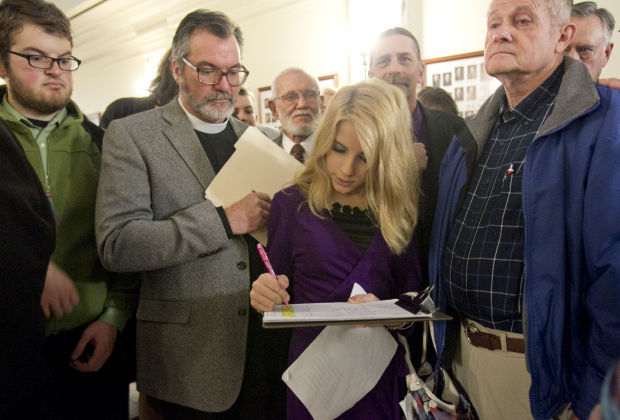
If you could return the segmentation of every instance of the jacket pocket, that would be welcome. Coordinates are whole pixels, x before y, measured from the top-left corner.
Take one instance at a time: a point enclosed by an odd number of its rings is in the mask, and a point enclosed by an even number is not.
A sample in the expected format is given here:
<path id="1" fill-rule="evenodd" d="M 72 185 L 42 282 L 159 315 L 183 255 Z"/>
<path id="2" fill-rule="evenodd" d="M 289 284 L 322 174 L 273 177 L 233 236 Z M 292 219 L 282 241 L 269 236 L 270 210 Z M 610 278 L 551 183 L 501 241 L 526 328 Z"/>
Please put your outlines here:
<path id="1" fill-rule="evenodd" d="M 183 324 L 189 321 L 191 303 L 180 301 L 162 301 L 141 299 L 136 314 L 137 320 L 146 321 Z"/>

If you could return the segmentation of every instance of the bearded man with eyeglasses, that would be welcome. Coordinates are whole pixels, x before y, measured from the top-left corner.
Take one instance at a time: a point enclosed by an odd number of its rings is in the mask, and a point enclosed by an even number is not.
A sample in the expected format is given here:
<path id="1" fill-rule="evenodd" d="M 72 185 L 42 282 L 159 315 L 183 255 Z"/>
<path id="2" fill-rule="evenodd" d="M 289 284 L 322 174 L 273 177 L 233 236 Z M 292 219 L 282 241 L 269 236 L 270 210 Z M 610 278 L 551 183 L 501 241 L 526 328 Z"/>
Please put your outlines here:
<path id="1" fill-rule="evenodd" d="M 96 248 L 94 222 L 95 202 L 101 158 L 100 147 L 103 133 L 98 127 L 86 120 L 79 108 L 70 98 L 72 93 L 72 72 L 78 69 L 80 60 L 72 56 L 72 38 L 69 20 L 54 4 L 35 0 L 5 1 L 0 6 L 0 75 L 7 83 L 0 88 L 0 117 L 19 142 L 36 173 L 55 214 L 56 248 L 51 256 L 42 290 L 38 290 L 41 305 L 33 314 L 25 302 L 15 298 L 26 285 L 15 284 L 13 294 L 2 298 L 2 305 L 15 308 L 13 316 L 22 320 L 21 330 L 35 334 L 35 329 L 45 329 L 43 366 L 39 366 L 38 379 L 44 381 L 45 398 L 33 398 L 22 403 L 32 406 L 42 406 L 44 411 L 32 418 L 75 419 L 79 418 L 124 419 L 128 417 L 128 383 L 122 362 L 121 333 L 132 312 L 133 284 L 107 272 L 100 263 Z M 36 356 L 31 352 L 37 341 L 12 337 L 9 341 L 32 366 L 37 366 Z M 37 386 L 28 381 L 28 367 L 18 371 L 3 371 L 3 382 L 22 388 Z M 0 412 L 9 418 L 11 414 L 0 403 Z M 17 415 L 29 417 L 26 410 Z"/>
<path id="2" fill-rule="evenodd" d="M 249 307 L 250 281 L 263 271 L 254 240 L 246 234 L 264 226 L 270 211 L 270 198 L 266 193 L 252 192 L 228 208 L 219 207 L 205 197 L 205 190 L 218 172 L 234 152 L 235 143 L 249 126 L 232 116 L 236 95 L 250 72 L 241 63 L 242 36 L 240 28 L 222 13 L 197 9 L 183 18 L 172 41 L 172 70 L 179 87 L 179 96 L 164 106 L 112 122 L 106 131 L 101 180 L 98 192 L 96 222 L 99 252 L 106 267 L 116 271 L 142 272 L 142 280 L 137 315 L 137 388 L 147 396 L 151 406 L 160 405 L 164 418 L 181 419 L 242 418 L 275 419 L 283 417 L 285 389 L 279 375 L 286 369 L 288 333 L 261 331 L 261 315 Z"/>
<path id="3" fill-rule="evenodd" d="M 274 140 L 279 145 L 287 152 L 303 163 L 309 156 L 313 148 L 314 140 L 314 133 L 317 127 L 323 106 L 323 98 L 320 94 L 318 82 L 316 78 L 300 68 L 291 67 L 278 74 L 274 80 L 271 87 L 273 97 L 269 102 L 269 107 L 274 117 L 280 121 L 282 135 Z"/>

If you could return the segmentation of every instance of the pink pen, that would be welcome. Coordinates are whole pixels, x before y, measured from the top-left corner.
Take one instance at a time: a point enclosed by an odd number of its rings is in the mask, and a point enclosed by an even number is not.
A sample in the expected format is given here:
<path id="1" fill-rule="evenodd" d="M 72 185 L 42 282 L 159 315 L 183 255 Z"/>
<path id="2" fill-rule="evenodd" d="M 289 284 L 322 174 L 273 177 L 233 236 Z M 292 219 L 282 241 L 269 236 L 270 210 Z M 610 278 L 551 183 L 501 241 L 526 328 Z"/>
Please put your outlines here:
<path id="1" fill-rule="evenodd" d="M 274 278 L 274 279 L 278 280 L 276 275 L 272 267 L 265 250 L 262 244 L 258 242 L 257 247 L 257 249 L 260 256 L 264 264 L 268 271 Z M 289 308 L 289 304 L 288 302 L 284 302 L 285 306 Z"/>

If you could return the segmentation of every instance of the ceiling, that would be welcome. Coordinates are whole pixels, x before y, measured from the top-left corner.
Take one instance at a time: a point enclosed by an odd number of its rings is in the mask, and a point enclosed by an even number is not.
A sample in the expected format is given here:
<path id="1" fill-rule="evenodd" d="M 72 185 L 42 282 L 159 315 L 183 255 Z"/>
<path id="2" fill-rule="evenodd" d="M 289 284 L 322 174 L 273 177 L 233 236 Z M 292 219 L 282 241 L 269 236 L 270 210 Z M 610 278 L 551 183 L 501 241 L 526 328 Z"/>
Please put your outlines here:
<path id="1" fill-rule="evenodd" d="M 126 0 L 58 0 L 54 2 L 71 20 L 74 42 L 74 55 L 84 61 L 91 63 L 101 60 L 123 60 L 136 55 L 136 50 L 145 53 L 168 48 L 179 21 L 189 12 L 199 8 L 224 11 L 232 19 L 237 22 L 298 3 L 301 0 Z"/>

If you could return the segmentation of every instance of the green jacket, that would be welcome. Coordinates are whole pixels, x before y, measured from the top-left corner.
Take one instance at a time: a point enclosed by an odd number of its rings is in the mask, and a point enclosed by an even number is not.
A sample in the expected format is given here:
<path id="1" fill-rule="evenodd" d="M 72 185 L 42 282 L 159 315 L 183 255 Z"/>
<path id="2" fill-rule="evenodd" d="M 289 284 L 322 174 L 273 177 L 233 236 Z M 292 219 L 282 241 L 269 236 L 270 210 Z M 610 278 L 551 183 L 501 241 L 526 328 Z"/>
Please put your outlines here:
<path id="1" fill-rule="evenodd" d="M 137 280 L 104 271 L 98 257 L 95 238 L 94 223 L 95 202 L 101 161 L 101 152 L 84 125 L 84 117 L 76 104 L 72 100 L 67 106 L 68 115 L 49 135 L 47 142 L 47 181 L 45 175 L 39 148 L 29 128 L 19 119 L 0 105 L 0 116 L 19 141 L 45 189 L 50 195 L 57 221 L 56 234 L 56 248 L 50 259 L 68 274 L 73 281 L 79 294 L 80 300 L 70 313 L 60 318 L 51 317 L 47 322 L 46 335 L 73 329 L 98 319 L 109 323 L 122 330 L 135 307 Z M 0 100 L 5 97 L 6 86 L 0 86 Z"/>

